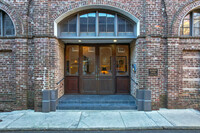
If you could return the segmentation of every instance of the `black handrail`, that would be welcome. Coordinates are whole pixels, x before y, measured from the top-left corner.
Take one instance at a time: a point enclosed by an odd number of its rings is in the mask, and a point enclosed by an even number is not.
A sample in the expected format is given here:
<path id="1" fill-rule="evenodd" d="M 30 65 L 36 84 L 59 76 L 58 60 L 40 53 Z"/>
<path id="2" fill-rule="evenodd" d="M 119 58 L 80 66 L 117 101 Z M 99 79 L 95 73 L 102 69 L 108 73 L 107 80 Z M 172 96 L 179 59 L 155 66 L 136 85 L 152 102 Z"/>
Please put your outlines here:
<path id="1" fill-rule="evenodd" d="M 55 83 L 58 85 L 65 79 L 63 77 L 59 82 Z"/>
<path id="2" fill-rule="evenodd" d="M 138 83 L 132 78 L 131 79 L 138 87 Z"/>

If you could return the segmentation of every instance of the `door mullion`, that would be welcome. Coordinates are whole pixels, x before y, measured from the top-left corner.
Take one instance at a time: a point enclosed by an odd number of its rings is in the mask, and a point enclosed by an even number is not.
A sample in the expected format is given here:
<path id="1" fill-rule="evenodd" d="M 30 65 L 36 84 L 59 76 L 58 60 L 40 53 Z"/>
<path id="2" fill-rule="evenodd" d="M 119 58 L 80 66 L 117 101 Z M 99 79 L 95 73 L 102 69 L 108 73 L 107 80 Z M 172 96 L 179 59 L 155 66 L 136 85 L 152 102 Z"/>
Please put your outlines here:
<path id="1" fill-rule="evenodd" d="M 97 46 L 95 47 L 96 51 L 96 71 L 97 69 L 96 74 L 97 78 L 96 82 L 97 86 L 96 84 L 97 89 L 96 87 L 97 94 L 99 94 L 99 87 L 100 89 L 99 84 L 100 86 L 99 81 L 99 63 L 100 65 L 99 60 L 99 47 Z"/>
<path id="2" fill-rule="evenodd" d="M 83 92 L 83 88 L 82 83 L 83 81 L 82 77 L 83 79 L 83 66 L 82 61 L 83 63 L 83 46 L 80 45 L 79 48 L 79 93 L 82 94 Z"/>

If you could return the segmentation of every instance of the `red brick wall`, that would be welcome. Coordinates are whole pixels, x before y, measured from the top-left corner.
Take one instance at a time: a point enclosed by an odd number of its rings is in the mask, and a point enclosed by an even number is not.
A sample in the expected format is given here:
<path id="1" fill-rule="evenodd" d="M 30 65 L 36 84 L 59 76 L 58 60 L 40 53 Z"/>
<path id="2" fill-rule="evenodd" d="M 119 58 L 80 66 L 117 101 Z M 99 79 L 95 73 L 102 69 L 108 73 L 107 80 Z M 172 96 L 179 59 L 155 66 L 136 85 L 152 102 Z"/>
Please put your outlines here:
<path id="1" fill-rule="evenodd" d="M 55 82 L 50 84 L 53 85 L 51 89 L 58 89 L 58 95 L 59 99 L 63 94 L 64 96 L 64 79 L 63 81 L 64 75 L 64 49 L 65 47 L 63 42 L 61 41 L 56 40 L 58 39 L 51 39 L 51 46 L 53 46 L 52 50 L 54 50 L 54 52 L 51 52 L 55 54 L 52 56 L 54 59 L 54 61 L 52 63 L 54 62 L 54 64 L 51 70 L 53 71 L 50 73 L 54 73 L 54 77 L 52 74 L 51 77 L 51 81 L 53 81 Z"/>
<path id="2" fill-rule="evenodd" d="M 11 45 L 9 47 L 9 43 L 12 41 L 5 40 L 1 40 L 0 47 L 1 45 L 0 54 L 0 111 L 4 110 L 11 110 L 14 102 L 16 98 L 15 83 L 15 74 L 14 61 L 12 57 L 14 56 L 14 54 L 12 50 Z M 3 46 L 3 45 L 7 44 L 7 47 Z"/>
<path id="3" fill-rule="evenodd" d="M 180 98 L 182 103 L 183 103 L 183 107 L 198 108 L 200 105 L 199 101 L 200 97 L 200 92 L 199 94 L 200 88 L 200 54 L 200 50 L 185 50 L 183 51 L 183 55 L 182 64 L 183 62 L 182 69 L 183 75 L 182 86 L 182 90 L 180 94 Z"/>
<path id="4" fill-rule="evenodd" d="M 181 88 L 179 99 L 180 97 L 180 103 L 182 104 L 182 108 L 186 107 L 191 108 L 195 108 L 200 109 L 200 101 L 199 103 L 200 97 L 199 89 L 200 87 L 200 52 L 199 39 L 188 39 L 184 38 L 186 39 L 181 39 L 180 43 L 182 46 L 182 70 L 181 70 L 183 75 L 182 78 L 182 90 Z"/>
<path id="5" fill-rule="evenodd" d="M 0 49 L 1 57 L 2 55 L 0 66 L 1 87 L 1 91 L 0 93 L 1 97 L 0 104 L 0 110 L 24 109 L 27 109 L 27 99 L 28 79 L 28 50 L 27 39 L 1 39 Z"/>

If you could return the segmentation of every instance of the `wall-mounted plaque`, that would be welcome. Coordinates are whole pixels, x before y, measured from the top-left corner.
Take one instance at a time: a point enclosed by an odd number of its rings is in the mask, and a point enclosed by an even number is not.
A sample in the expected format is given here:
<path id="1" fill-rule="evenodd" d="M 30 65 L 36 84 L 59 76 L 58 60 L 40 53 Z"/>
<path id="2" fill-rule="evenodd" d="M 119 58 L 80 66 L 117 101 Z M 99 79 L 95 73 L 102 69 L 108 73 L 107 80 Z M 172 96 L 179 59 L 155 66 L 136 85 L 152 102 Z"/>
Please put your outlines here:
<path id="1" fill-rule="evenodd" d="M 149 69 L 149 76 L 158 76 L 158 69 Z"/>

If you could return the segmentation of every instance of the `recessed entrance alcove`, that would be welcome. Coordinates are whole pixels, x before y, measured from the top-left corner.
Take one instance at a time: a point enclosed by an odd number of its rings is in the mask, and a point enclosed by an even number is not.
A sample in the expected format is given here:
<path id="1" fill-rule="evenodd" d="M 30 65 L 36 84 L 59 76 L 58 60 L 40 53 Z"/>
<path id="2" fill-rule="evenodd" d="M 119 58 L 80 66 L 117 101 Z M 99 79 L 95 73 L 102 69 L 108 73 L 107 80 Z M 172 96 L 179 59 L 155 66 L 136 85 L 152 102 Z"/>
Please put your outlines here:
<path id="1" fill-rule="evenodd" d="M 60 98 L 59 104 L 57 109 L 81 109 L 78 103 L 87 103 L 87 109 L 109 109 L 106 105 L 105 108 L 97 108 L 104 104 L 112 106 L 122 105 L 118 109 L 128 109 L 136 109 L 135 99 L 131 94 L 131 83 L 132 69 L 135 58 L 135 51 L 134 44 L 135 40 L 139 34 L 139 20 L 130 14 L 117 8 L 109 6 L 93 6 L 81 7 L 81 9 L 76 9 L 76 11 L 70 11 L 58 18 L 55 22 L 55 36 L 61 40 L 64 45 L 64 91 L 64 96 Z M 125 103 L 129 106 L 124 107 L 124 105 L 119 103 Z M 97 105 L 96 108 L 89 105 Z M 115 108 L 110 107 L 111 110 Z M 100 106 L 99 103 L 103 103 Z"/>

